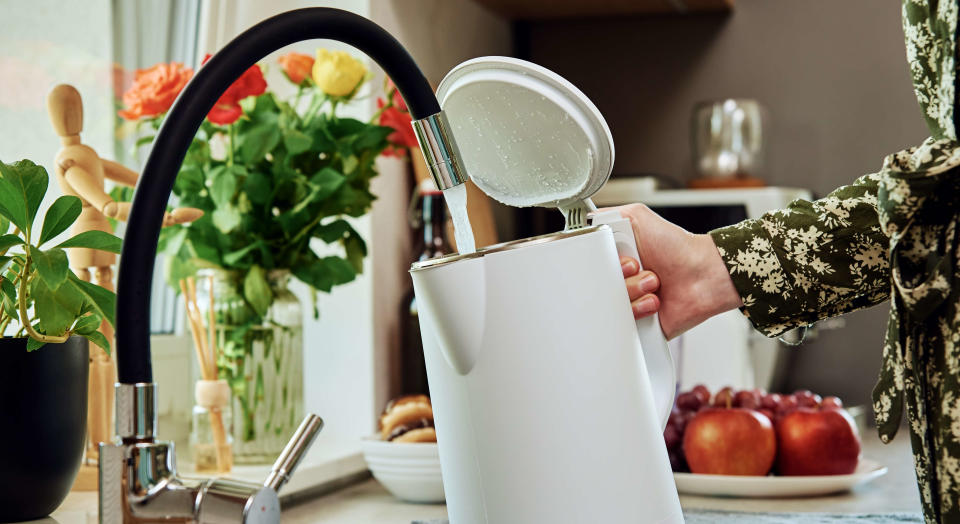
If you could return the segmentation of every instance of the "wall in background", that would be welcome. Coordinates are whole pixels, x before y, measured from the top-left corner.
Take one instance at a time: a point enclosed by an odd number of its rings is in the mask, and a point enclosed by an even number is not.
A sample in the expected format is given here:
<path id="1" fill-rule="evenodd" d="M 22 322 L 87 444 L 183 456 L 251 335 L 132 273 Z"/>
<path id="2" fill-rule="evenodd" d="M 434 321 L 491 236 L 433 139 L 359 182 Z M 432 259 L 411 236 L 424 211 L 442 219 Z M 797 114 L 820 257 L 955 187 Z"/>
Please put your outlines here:
<path id="1" fill-rule="evenodd" d="M 810 188 L 820 196 L 862 174 L 878 170 L 885 155 L 919 143 L 928 135 L 914 97 L 906 63 L 898 2 L 806 0 L 737 0 L 731 14 L 532 22 L 524 27 L 520 49 L 536 62 L 567 77 L 593 99 L 610 124 L 617 147 L 615 174 L 658 173 L 682 180 L 691 177 L 688 140 L 690 109 L 699 100 L 730 97 L 756 98 L 768 107 L 771 115 L 769 166 L 764 175 L 769 184 Z M 808 387 L 824 393 L 836 393 L 855 403 L 867 403 L 878 372 L 886 306 L 845 316 L 846 328 L 825 332 L 795 353 L 790 387 Z"/>
<path id="2" fill-rule="evenodd" d="M 434 87 L 449 70 L 464 60 L 483 55 L 510 55 L 512 51 L 509 24 L 468 0 L 380 0 L 371 2 L 370 17 L 392 34 L 405 46 Z M 384 175 L 373 181 L 373 192 L 379 196 L 372 215 L 373 226 L 371 242 L 376 248 L 376 261 L 373 269 L 376 381 L 376 401 L 380 407 L 391 397 L 404 392 L 399 391 L 400 309 L 403 295 L 412 285 L 407 271 L 412 257 L 410 231 L 405 219 L 411 191 L 408 178 L 384 171 Z M 381 158 L 378 164 L 385 170 L 398 164 L 397 160 Z"/>

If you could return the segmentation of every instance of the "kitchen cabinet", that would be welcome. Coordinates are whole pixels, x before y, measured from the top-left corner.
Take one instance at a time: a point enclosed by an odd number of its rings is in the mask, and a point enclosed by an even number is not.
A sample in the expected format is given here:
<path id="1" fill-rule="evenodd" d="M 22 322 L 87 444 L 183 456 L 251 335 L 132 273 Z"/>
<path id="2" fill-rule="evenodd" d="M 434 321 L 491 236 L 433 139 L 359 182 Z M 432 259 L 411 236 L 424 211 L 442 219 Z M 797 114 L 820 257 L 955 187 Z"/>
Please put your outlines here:
<path id="1" fill-rule="evenodd" d="M 612 16 L 654 14 L 728 11 L 732 9 L 734 0 L 473 0 L 507 19 L 550 19 L 574 17 Z"/>

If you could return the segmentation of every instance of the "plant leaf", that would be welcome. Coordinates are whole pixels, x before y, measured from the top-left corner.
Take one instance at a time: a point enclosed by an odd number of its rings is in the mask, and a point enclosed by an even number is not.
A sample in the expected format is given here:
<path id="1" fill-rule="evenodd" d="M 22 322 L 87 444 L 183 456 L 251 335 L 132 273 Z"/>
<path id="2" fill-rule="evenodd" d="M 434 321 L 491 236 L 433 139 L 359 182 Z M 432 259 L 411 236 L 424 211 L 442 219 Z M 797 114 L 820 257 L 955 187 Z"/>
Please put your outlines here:
<path id="1" fill-rule="evenodd" d="M 264 271 L 260 266 L 254 265 L 248 271 L 244 279 L 243 288 L 243 295 L 260 317 L 264 317 L 272 301 L 273 297 L 272 293 L 266 280 Z"/>
<path id="2" fill-rule="evenodd" d="M 240 224 L 242 217 L 239 211 L 236 207 L 229 205 L 222 207 L 218 207 L 213 214 L 213 221 L 219 231 L 225 235 L 229 234 L 232 231 Z"/>
<path id="3" fill-rule="evenodd" d="M 346 258 L 350 263 L 354 271 L 358 274 L 363 274 L 363 261 L 367 251 L 366 244 L 359 235 L 355 234 L 344 238 L 342 242 L 345 250 Z"/>
<path id="4" fill-rule="evenodd" d="M 98 314 L 93 313 L 82 317 L 74 324 L 72 331 L 77 334 L 82 335 L 86 335 L 99 330 L 103 319 Z"/>
<path id="5" fill-rule="evenodd" d="M 0 199 L 6 206 L 15 207 L 19 215 L 20 223 L 12 217 L 8 217 L 24 231 L 32 225 L 47 189 L 49 177 L 45 169 L 29 160 L 22 160 L 11 165 L 0 163 L 0 174 L 9 185 L 6 190 L 12 194 L 0 194 Z"/>
<path id="6" fill-rule="evenodd" d="M 44 218 L 40 239 L 37 244 L 39 246 L 66 230 L 79 216 L 82 210 L 82 205 L 81 201 L 77 196 L 65 195 L 58 198 L 51 206 L 48 210 Z"/>
<path id="7" fill-rule="evenodd" d="M 334 169 L 328 167 L 321 170 L 310 178 L 310 183 L 316 191 L 316 195 L 312 195 L 313 199 L 320 200 L 327 198 L 343 185 L 346 180 L 345 176 Z"/>
<path id="8" fill-rule="evenodd" d="M 246 165 L 251 165 L 256 163 L 263 159 L 267 153 L 274 149 L 280 141 L 281 137 L 279 129 L 273 123 L 265 123 L 253 126 L 245 131 L 240 149 L 240 154 L 242 162 Z"/>
<path id="9" fill-rule="evenodd" d="M 284 145 L 290 155 L 295 155 L 306 151 L 310 148 L 312 141 L 310 136 L 296 129 L 289 129 L 284 135 Z"/>
<path id="10" fill-rule="evenodd" d="M 0 214 L 11 222 L 22 231 L 26 231 L 26 224 L 28 223 L 25 203 L 17 193 L 13 185 L 5 178 L 0 178 Z M 0 166 L 5 165 L 0 162 Z"/>
<path id="11" fill-rule="evenodd" d="M 31 284 L 31 295 L 34 301 L 35 312 L 42 332 L 48 335 L 58 336 L 63 335 L 76 321 L 84 304 L 84 296 L 77 290 L 71 286 L 62 286 L 58 288 L 50 288 L 42 278 L 34 280 Z"/>
<path id="12" fill-rule="evenodd" d="M 268 177 L 258 171 L 254 171 L 247 176 L 244 187 L 244 190 L 251 202 L 258 204 L 266 204 L 272 197 L 273 189 L 271 181 Z"/>
<path id="13" fill-rule="evenodd" d="M 118 254 L 121 252 L 122 240 L 118 237 L 114 235 L 103 231 L 95 230 L 80 233 L 56 246 L 58 248 L 87 248 L 100 250 Z"/>
<path id="14" fill-rule="evenodd" d="M 3 297 L 2 302 L 4 313 L 13 318 L 18 318 L 18 312 L 15 305 L 17 298 L 17 289 L 13 282 L 7 278 L 4 278 L 2 282 L 0 282 L 0 291 Z M 0 333 L 0 337 L 4 334 Z"/>
<path id="15" fill-rule="evenodd" d="M 36 340 L 32 338 L 28 338 L 26 346 L 26 351 L 30 352 L 34 351 L 44 346 L 47 343 Z"/>
<path id="16" fill-rule="evenodd" d="M 113 326 L 115 324 L 116 297 L 115 293 L 95 284 L 81 280 L 70 271 L 68 283 L 80 291 L 87 298 L 88 305 L 93 306 L 93 311 L 105 318 Z"/>
<path id="17" fill-rule="evenodd" d="M 98 331 L 93 331 L 93 332 L 82 334 L 80 335 L 82 336 L 95 345 L 101 348 L 109 355 L 111 352 L 111 348 L 110 343 L 104 335 Z"/>
<path id="18" fill-rule="evenodd" d="M 0 251 L 4 252 L 13 246 L 23 244 L 24 240 L 17 235 L 11 234 L 6 234 L 1 236 L 0 237 Z"/>
<path id="19" fill-rule="evenodd" d="M 224 263 L 230 266 L 235 266 L 239 262 L 251 251 L 262 246 L 264 244 L 261 240 L 248 245 L 240 250 L 234 251 L 223 256 Z"/>
<path id="20" fill-rule="evenodd" d="M 229 205 L 237 189 L 237 180 L 235 175 L 230 170 L 224 169 L 218 169 L 215 174 L 211 173 L 212 179 L 212 183 L 210 193 L 212 199 L 217 206 L 225 206 Z"/>
<path id="21" fill-rule="evenodd" d="M 29 246 L 30 255 L 33 260 L 33 264 L 39 276 L 51 290 L 55 290 L 67 279 L 69 271 L 69 263 L 66 252 L 62 249 L 58 248 L 54 248 L 47 251 L 43 251 L 33 245 Z"/>

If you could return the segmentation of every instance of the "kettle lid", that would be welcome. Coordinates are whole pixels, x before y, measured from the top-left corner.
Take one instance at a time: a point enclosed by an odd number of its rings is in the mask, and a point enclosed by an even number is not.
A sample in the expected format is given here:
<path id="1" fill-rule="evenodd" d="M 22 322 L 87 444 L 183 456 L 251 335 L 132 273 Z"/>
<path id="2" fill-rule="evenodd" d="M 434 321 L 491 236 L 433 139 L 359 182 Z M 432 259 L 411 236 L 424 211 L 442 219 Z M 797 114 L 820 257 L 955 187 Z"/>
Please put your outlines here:
<path id="1" fill-rule="evenodd" d="M 589 198 L 610 178 L 614 159 L 614 146 L 610 130 L 596 106 L 573 84 L 546 68 L 515 58 L 493 56 L 471 59 L 455 67 L 439 84 L 437 96 L 453 128 L 467 173 L 480 189 L 498 201 L 513 206 L 569 207 Z"/>

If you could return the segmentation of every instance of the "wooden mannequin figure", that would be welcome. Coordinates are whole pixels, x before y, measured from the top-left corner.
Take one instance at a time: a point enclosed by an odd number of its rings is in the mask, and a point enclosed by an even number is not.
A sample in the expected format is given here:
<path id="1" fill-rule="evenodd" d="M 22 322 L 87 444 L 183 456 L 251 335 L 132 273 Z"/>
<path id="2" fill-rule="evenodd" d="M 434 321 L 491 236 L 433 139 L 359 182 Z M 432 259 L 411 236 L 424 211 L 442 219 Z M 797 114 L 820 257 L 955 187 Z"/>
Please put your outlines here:
<path id="1" fill-rule="evenodd" d="M 135 186 L 139 177 L 137 173 L 116 162 L 100 158 L 92 148 L 82 143 L 80 136 L 83 118 L 82 100 L 78 91 L 70 85 L 61 84 L 53 88 L 47 98 L 48 113 L 54 129 L 61 138 L 62 147 L 55 158 L 56 179 L 64 194 L 78 196 L 82 202 L 82 212 L 70 231 L 74 235 L 86 231 L 97 230 L 113 233 L 112 227 L 107 219 L 126 220 L 130 209 L 130 203 L 116 201 L 105 192 L 104 183 L 105 178 L 127 186 Z M 101 348 L 91 344 L 88 395 L 88 440 L 86 454 L 87 465 L 96 467 L 99 443 L 112 441 L 113 390 L 116 379 L 115 365 L 109 354 Z M 83 280 L 90 281 L 92 268 L 97 285 L 113 290 L 113 266 L 116 261 L 116 254 L 85 248 L 68 248 L 71 269 Z M 164 215 L 163 226 L 194 221 L 202 215 L 202 211 L 192 208 L 180 208 Z M 96 470 L 93 469 L 93 486 L 89 486 L 89 471 L 82 471 L 75 488 L 96 490 Z M 113 329 L 105 320 L 99 329 L 109 341 L 113 340 Z"/>

